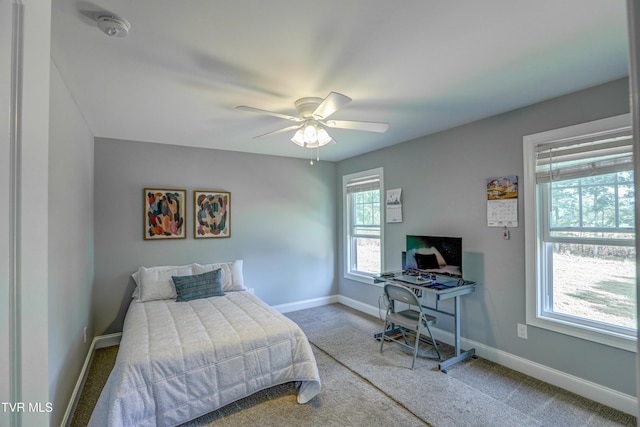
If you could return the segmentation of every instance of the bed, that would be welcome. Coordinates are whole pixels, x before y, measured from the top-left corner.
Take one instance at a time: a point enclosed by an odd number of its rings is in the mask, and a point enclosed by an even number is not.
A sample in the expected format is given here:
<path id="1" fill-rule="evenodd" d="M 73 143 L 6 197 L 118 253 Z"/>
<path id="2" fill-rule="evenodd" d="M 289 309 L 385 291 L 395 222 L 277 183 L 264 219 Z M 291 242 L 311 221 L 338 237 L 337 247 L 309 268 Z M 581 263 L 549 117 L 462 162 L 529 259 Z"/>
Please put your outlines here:
<path id="1" fill-rule="evenodd" d="M 174 426 L 196 418 L 263 389 L 289 382 L 295 382 L 299 385 L 297 399 L 298 403 L 306 403 L 319 393 L 321 385 L 314 355 L 305 334 L 295 323 L 269 306 L 245 288 L 241 278 L 242 261 L 230 263 L 202 265 L 156 267 L 151 273 L 143 267 L 133 276 L 138 285 L 125 318 L 122 338 L 116 362 L 90 419 L 89 426 Z M 218 295 L 181 300 L 178 279 L 204 276 L 215 271 L 225 285 Z M 168 277 L 176 279 L 173 289 Z"/>

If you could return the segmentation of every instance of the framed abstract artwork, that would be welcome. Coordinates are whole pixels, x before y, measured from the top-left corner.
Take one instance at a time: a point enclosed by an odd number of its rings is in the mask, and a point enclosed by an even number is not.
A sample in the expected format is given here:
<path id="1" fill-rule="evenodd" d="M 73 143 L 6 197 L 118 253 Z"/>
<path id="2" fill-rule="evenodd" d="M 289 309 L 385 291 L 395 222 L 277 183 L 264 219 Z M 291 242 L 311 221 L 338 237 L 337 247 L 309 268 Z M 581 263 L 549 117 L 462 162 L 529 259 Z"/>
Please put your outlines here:
<path id="1" fill-rule="evenodd" d="M 185 215 L 186 190 L 181 190 L 157 188 L 144 188 L 144 239 L 149 240 L 172 239 L 182 239 L 186 238 Z"/>
<path id="2" fill-rule="evenodd" d="M 227 192 L 198 190 L 194 192 L 194 238 L 198 239 L 205 238 L 227 238 L 231 236 L 230 221 L 230 203 L 231 193 Z"/>

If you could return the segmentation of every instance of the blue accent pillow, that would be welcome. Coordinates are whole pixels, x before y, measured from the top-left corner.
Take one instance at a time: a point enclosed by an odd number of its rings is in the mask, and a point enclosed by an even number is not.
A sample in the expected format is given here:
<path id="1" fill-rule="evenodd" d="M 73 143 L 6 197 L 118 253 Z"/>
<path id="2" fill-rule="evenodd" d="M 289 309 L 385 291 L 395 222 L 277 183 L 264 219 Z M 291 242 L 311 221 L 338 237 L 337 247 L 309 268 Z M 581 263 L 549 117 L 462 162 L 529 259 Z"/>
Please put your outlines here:
<path id="1" fill-rule="evenodd" d="M 207 298 L 213 296 L 225 296 L 222 285 L 222 273 L 221 268 L 200 274 L 188 276 L 172 276 L 176 291 L 177 296 L 176 301 L 181 302 L 202 298 Z"/>

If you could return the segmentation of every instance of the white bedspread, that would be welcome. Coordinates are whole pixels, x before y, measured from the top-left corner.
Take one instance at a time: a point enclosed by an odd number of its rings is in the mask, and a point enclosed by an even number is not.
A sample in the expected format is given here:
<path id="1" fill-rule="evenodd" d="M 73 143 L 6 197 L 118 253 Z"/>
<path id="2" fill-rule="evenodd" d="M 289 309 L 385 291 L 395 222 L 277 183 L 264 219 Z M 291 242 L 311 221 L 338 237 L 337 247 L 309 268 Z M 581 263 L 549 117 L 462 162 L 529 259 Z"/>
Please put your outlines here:
<path id="1" fill-rule="evenodd" d="M 320 392 L 320 380 L 314 356 L 307 338 L 297 325 L 249 292 L 227 292 L 224 296 L 177 303 L 171 300 L 152 301 L 143 303 L 132 302 L 125 319 L 123 335 L 115 366 L 96 405 L 89 426 L 173 426 L 193 419 L 265 388 L 292 381 L 300 382 L 298 403 L 306 403 Z"/>

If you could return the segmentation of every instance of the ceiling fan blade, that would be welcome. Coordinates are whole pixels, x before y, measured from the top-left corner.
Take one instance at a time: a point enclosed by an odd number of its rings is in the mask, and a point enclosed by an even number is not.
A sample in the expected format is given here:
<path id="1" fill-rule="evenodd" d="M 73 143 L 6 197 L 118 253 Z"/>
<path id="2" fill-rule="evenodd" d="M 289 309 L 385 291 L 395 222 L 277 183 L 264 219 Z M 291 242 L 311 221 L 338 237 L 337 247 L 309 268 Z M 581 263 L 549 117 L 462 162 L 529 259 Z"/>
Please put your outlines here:
<path id="1" fill-rule="evenodd" d="M 331 128 L 337 128 L 355 130 L 359 130 L 382 133 L 386 132 L 388 128 L 388 123 L 377 122 L 355 121 L 333 120 L 329 120 L 322 123 Z"/>
<path id="2" fill-rule="evenodd" d="M 297 129 L 301 127 L 301 125 L 297 124 L 273 131 L 260 135 L 253 137 L 253 139 L 255 139 L 271 135 L 279 134 L 282 133 Z"/>
<path id="3" fill-rule="evenodd" d="M 265 110 L 247 106 L 242 105 L 234 107 L 237 108 L 235 109 L 251 112 L 265 114 L 297 122 L 299 122 L 302 120 L 298 117 L 293 116 Z"/>
<path id="4" fill-rule="evenodd" d="M 340 108 L 352 101 L 352 99 L 345 95 L 335 92 L 331 92 L 320 104 L 313 113 L 313 117 L 320 120 L 328 118 Z"/>

